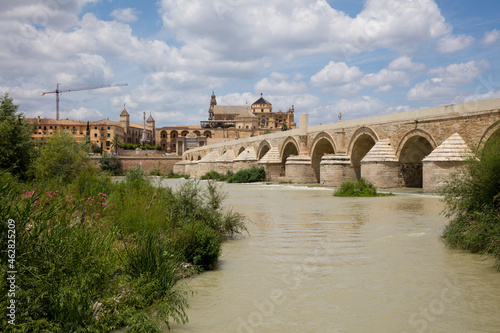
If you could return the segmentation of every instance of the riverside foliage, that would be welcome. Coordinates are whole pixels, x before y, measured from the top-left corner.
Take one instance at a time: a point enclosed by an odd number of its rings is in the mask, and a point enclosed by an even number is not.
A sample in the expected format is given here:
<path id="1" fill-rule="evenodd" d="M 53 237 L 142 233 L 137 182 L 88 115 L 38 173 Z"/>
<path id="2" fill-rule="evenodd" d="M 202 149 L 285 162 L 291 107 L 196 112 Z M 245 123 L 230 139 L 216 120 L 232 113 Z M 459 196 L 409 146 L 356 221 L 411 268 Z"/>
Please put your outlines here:
<path id="1" fill-rule="evenodd" d="M 444 187 L 442 192 L 446 206 L 444 213 L 451 221 L 445 229 L 443 235 L 444 240 L 450 247 L 463 249 L 474 253 L 489 254 L 493 255 L 496 260 L 496 266 L 500 271 L 500 146 L 500 135 L 495 135 L 482 148 L 475 151 L 465 164 L 463 173 L 454 174 Z"/>
<path id="2" fill-rule="evenodd" d="M 153 186 L 141 168 L 135 168 L 126 174 L 125 181 L 119 182 L 113 181 L 110 174 L 87 164 L 86 157 L 89 146 L 76 144 L 73 138 L 62 133 L 53 136 L 29 157 L 19 155 L 28 164 L 26 168 L 0 166 L 0 306 L 5 310 L 11 301 L 8 291 L 7 272 L 13 270 L 8 261 L 9 221 L 15 221 L 15 255 L 13 263 L 16 272 L 15 289 L 15 326 L 9 324 L 4 311 L 0 319 L 0 332 L 103 332 L 126 326 L 129 332 L 161 332 L 162 326 L 189 321 L 186 314 L 189 293 L 178 281 L 185 276 L 213 268 L 220 254 L 222 241 L 245 231 L 243 215 L 222 209 L 223 195 L 213 182 L 201 186 L 198 182 L 187 181 L 176 191 L 170 188 Z M 10 149 L 3 144 L 0 139 L 0 149 Z"/>
<path id="3" fill-rule="evenodd" d="M 358 181 L 347 181 L 341 184 L 341 186 L 334 192 L 333 196 L 346 197 L 366 197 L 385 196 L 393 194 L 378 193 L 375 186 L 361 177 Z"/>

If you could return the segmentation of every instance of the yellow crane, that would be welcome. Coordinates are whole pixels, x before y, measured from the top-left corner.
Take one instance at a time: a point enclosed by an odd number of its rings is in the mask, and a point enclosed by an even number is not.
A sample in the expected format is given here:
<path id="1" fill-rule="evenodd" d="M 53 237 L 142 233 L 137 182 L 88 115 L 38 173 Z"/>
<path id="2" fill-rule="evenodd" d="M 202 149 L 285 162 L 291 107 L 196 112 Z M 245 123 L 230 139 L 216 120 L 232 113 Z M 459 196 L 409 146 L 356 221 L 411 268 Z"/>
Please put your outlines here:
<path id="1" fill-rule="evenodd" d="M 127 86 L 129 84 L 125 83 L 122 83 L 106 85 L 97 86 L 80 88 L 67 89 L 61 90 L 59 89 L 60 83 L 57 83 L 55 91 L 42 92 L 42 97 L 46 94 L 55 93 L 56 95 L 56 120 L 59 120 L 59 94 L 61 93 L 77 91 L 88 90 L 104 88 L 113 87 L 123 86 Z"/>

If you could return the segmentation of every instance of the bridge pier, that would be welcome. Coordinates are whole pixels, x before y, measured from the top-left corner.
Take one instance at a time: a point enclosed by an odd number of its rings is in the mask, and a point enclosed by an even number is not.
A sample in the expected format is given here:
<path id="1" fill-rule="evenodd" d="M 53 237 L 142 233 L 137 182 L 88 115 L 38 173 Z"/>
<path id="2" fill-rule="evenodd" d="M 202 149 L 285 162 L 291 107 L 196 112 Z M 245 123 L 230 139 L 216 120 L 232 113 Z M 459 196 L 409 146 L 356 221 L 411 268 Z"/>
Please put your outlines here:
<path id="1" fill-rule="evenodd" d="M 186 171 L 187 169 L 187 168 L 190 163 L 190 161 L 186 160 L 184 160 L 174 164 L 173 168 L 173 172 L 177 174 L 190 174 Z"/>
<path id="2" fill-rule="evenodd" d="M 471 154 L 470 149 L 458 133 L 454 133 L 423 160 L 423 188 L 424 192 L 433 192 L 439 190 L 439 188 L 443 186 L 452 173 L 460 173 L 463 167 L 463 163 Z"/>
<path id="3" fill-rule="evenodd" d="M 392 147 L 389 139 L 382 139 L 377 142 L 364 157 L 361 161 L 361 176 L 378 188 L 395 188 L 401 186 L 399 167 L 399 162 Z"/>
<path id="4" fill-rule="evenodd" d="M 295 183 L 317 183 L 317 179 L 312 165 L 311 159 L 307 156 L 299 155 L 289 156 L 286 161 L 285 166 L 285 177 L 286 181 L 292 181 Z"/>
<path id="5" fill-rule="evenodd" d="M 320 183 L 321 185 L 337 187 L 347 180 L 356 180 L 356 175 L 354 170 L 351 165 L 350 158 L 345 154 L 334 154 L 329 155 L 325 155 L 321 158 L 320 167 Z"/>
<path id="6" fill-rule="evenodd" d="M 257 159 L 255 151 L 252 147 L 248 147 L 236 157 L 233 161 L 233 172 L 237 172 L 244 169 L 248 169 L 252 167 L 253 166 L 257 166 L 258 159 Z"/>

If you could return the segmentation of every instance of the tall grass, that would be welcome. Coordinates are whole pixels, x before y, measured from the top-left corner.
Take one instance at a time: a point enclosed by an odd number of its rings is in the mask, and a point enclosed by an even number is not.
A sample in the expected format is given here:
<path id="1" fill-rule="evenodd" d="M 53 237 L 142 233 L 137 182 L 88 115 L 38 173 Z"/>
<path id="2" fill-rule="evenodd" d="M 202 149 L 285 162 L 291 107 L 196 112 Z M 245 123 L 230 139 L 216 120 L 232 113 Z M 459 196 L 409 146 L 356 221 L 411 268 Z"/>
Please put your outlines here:
<path id="1" fill-rule="evenodd" d="M 17 302 L 23 306 L 16 315 L 16 330 L 21 331 L 71 332 L 76 331 L 101 332 L 128 325 L 131 331 L 158 331 L 161 321 L 168 326 L 173 322 L 184 323 L 188 320 L 186 312 L 189 293 L 179 286 L 179 279 L 186 274 L 186 267 L 193 266 L 195 271 L 211 269 L 219 258 L 222 240 L 245 231 L 243 215 L 223 210 L 223 194 L 212 182 L 203 188 L 196 182 L 188 182 L 177 191 L 152 185 L 141 168 L 130 170 L 124 182 L 114 183 L 108 175 L 88 166 L 82 169 L 69 185 L 36 184 L 20 183 L 6 172 L 0 170 L 0 237 L 2 244 L 7 244 L 7 219 L 16 220 Z M 0 268 L 2 292 L 6 290 L 7 258 L 7 246 L 2 246 L 0 253 L 2 260 Z M 0 306 L 6 307 L 8 303 L 7 291 L 0 294 Z M 4 316 L 0 323 L 0 331 L 11 329 Z"/>
<path id="2" fill-rule="evenodd" d="M 500 135 L 492 137 L 482 148 L 475 151 L 473 156 L 465 163 L 463 173 L 454 174 L 442 190 L 446 207 L 444 211 L 445 216 L 449 218 L 450 222 L 443 232 L 443 238 L 448 246 L 465 250 L 475 253 L 492 254 L 496 259 L 496 266 L 500 270 L 500 145 Z"/>

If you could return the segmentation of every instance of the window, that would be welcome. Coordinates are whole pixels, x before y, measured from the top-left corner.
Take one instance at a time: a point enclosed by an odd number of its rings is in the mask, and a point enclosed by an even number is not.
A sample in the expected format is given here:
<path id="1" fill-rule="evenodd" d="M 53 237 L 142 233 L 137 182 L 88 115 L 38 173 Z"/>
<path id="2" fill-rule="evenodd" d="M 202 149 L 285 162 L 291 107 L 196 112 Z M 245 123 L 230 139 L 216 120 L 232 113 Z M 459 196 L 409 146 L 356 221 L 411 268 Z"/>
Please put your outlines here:
<path id="1" fill-rule="evenodd" d="M 51 127 L 50 125 L 50 129 L 53 129 L 52 125 Z"/>
<path id="2" fill-rule="evenodd" d="M 264 109 L 261 109 L 261 112 L 264 112 Z"/>
<path id="3" fill-rule="evenodd" d="M 110 147 L 110 141 L 106 141 L 106 147 Z"/>
<path id="4" fill-rule="evenodd" d="M 94 137 L 97 137 L 97 133 L 96 134 L 95 132 Z"/>
<path id="5" fill-rule="evenodd" d="M 104 134 L 102 132 L 101 134 L 101 138 L 104 138 Z"/>
<path id="6" fill-rule="evenodd" d="M 95 130 L 97 130 L 97 126 L 96 125 Z"/>
<path id="7" fill-rule="evenodd" d="M 43 129 L 44 129 L 45 132 L 47 129 L 45 125 Z"/>
<path id="8" fill-rule="evenodd" d="M 108 132 L 107 137 L 110 137 L 110 133 L 109 134 Z"/>
<path id="9" fill-rule="evenodd" d="M 108 125 L 107 129 L 110 130 L 110 127 Z"/>

